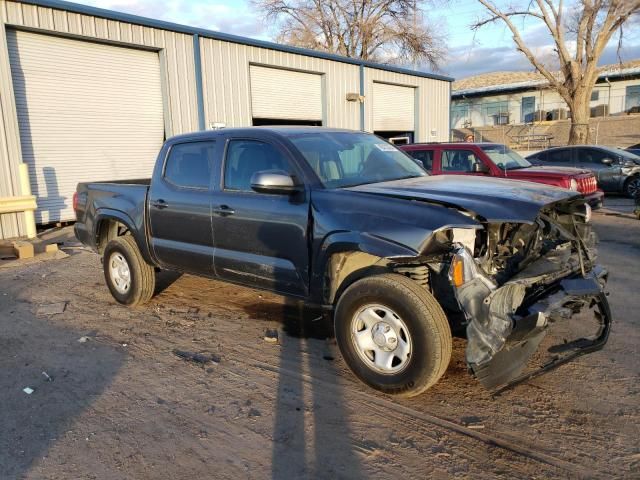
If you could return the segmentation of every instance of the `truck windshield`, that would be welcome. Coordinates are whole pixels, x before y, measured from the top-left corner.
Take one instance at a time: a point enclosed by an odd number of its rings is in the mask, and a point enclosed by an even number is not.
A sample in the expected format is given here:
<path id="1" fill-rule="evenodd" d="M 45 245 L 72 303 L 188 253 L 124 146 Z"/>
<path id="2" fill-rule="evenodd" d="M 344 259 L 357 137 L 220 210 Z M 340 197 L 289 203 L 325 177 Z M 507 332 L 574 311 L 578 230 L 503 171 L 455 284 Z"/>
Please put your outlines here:
<path id="1" fill-rule="evenodd" d="M 424 176 L 428 175 L 413 159 L 392 145 L 371 134 L 351 132 L 311 132 L 289 136 L 289 138 L 316 173 L 326 188 L 338 188 Z"/>
<path id="2" fill-rule="evenodd" d="M 481 147 L 495 165 L 504 170 L 512 170 L 526 168 L 531 166 L 530 163 L 516 152 L 503 145 L 486 145 Z"/>

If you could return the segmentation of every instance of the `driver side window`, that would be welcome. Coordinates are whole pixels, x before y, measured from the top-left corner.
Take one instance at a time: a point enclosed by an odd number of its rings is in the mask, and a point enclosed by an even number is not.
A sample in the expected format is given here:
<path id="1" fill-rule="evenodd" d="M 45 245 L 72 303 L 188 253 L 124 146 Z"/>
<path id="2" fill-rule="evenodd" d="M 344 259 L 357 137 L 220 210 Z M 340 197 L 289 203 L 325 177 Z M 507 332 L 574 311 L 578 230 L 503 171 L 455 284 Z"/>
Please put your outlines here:
<path id="1" fill-rule="evenodd" d="M 602 165 L 602 160 L 608 158 L 613 160 L 613 155 L 601 150 L 595 149 L 588 149 L 581 149 L 578 153 L 578 158 L 580 163 Z"/>
<path id="2" fill-rule="evenodd" d="M 263 142 L 254 140 L 231 140 L 228 145 L 225 162 L 224 173 L 224 188 L 228 190 L 246 191 L 247 192 L 252 191 L 251 186 L 251 179 L 256 172 L 268 170 L 277 170 L 291 173 L 291 169 L 288 161 L 273 145 Z"/>
<path id="3" fill-rule="evenodd" d="M 459 150 L 443 150 L 441 162 L 443 171 L 458 172 L 474 172 L 474 165 L 478 164 L 482 165 L 482 161 L 476 157 L 472 150 Z"/>

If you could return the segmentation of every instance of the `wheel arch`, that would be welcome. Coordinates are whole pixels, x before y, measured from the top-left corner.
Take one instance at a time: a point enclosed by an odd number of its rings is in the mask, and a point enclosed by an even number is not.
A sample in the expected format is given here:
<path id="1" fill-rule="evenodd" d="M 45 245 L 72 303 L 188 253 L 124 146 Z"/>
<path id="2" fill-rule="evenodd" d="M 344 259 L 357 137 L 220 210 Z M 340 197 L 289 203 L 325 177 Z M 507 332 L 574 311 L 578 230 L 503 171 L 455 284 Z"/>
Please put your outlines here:
<path id="1" fill-rule="evenodd" d="M 135 227 L 136 223 L 125 213 L 117 210 L 105 209 L 100 209 L 97 213 L 94 225 L 94 236 L 97 252 L 102 254 L 109 241 L 119 236 L 127 235 L 131 235 L 134 239 L 139 250 L 145 261 L 151 264 L 155 263 L 152 258 L 146 242 L 145 232 L 141 232 Z"/>
<path id="2" fill-rule="evenodd" d="M 631 175 L 627 178 L 624 181 L 622 190 L 624 194 L 627 194 L 627 188 L 630 182 L 636 180 L 640 180 L 640 172 L 638 172 Z"/>
<path id="3" fill-rule="evenodd" d="M 406 246 L 388 239 L 364 233 L 340 232 L 328 237 L 320 249 L 321 254 L 317 260 L 315 270 L 317 277 L 314 285 L 322 285 L 319 295 L 323 304 L 330 305 L 335 305 L 341 294 L 353 283 L 367 276 L 395 272 L 393 267 L 399 264 L 416 263 L 420 257 L 419 253 Z"/>

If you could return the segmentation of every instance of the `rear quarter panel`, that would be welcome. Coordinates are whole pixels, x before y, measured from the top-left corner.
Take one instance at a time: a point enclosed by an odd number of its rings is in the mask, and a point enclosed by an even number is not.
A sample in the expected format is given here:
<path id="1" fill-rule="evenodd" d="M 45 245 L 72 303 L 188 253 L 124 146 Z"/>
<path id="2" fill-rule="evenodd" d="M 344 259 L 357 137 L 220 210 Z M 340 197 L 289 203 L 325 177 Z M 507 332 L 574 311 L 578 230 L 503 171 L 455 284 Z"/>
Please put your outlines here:
<path id="1" fill-rule="evenodd" d="M 126 226 L 134 237 L 145 260 L 151 264 L 155 264 L 148 247 L 147 237 L 146 204 L 148 189 L 148 181 L 135 181 L 139 183 L 118 183 L 108 182 L 82 183 L 78 185 L 77 191 L 80 205 L 82 195 L 86 195 L 86 200 L 83 208 L 77 208 L 78 221 L 75 228 L 76 234 L 81 241 L 95 250 L 98 250 L 97 239 L 103 221 L 114 220 Z"/>

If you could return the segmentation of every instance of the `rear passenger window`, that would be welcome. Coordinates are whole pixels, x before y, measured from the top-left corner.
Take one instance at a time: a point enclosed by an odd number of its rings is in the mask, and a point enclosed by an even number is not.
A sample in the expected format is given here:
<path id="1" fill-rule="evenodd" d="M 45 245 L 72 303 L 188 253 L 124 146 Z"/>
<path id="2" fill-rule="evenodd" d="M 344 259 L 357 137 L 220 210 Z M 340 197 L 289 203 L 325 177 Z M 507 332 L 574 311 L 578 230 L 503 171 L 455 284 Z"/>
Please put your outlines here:
<path id="1" fill-rule="evenodd" d="M 528 156 L 525 158 L 531 162 L 538 161 L 547 161 L 547 153 L 548 152 L 544 151 L 543 152 L 539 152 L 533 155 Z"/>
<path id="2" fill-rule="evenodd" d="M 193 142 L 178 144 L 172 146 L 168 157 L 165 166 L 164 176 L 165 180 L 176 186 L 189 188 L 208 189 L 215 149 L 215 142 L 207 141 L 209 142 Z"/>
<path id="3" fill-rule="evenodd" d="M 429 150 L 421 150 L 423 151 L 415 150 L 405 151 L 416 160 L 418 160 L 426 170 L 431 171 L 433 163 L 433 151 Z"/>
<path id="4" fill-rule="evenodd" d="M 571 151 L 567 149 L 561 150 L 555 150 L 547 151 L 547 156 L 546 161 L 554 163 L 571 163 Z"/>

